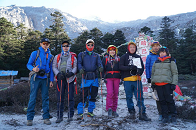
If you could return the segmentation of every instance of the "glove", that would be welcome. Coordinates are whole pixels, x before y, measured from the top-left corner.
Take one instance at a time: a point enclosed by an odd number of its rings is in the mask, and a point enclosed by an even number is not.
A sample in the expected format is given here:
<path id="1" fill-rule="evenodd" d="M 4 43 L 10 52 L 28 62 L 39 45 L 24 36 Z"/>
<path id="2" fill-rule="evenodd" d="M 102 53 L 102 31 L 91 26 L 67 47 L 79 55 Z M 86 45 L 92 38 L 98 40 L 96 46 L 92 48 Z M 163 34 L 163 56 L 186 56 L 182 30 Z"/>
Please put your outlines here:
<path id="1" fill-rule="evenodd" d="M 137 70 L 137 66 L 133 65 L 131 65 L 129 66 L 130 70 Z"/>
<path id="2" fill-rule="evenodd" d="M 66 78 L 69 78 L 75 74 L 72 72 L 67 72 L 66 74 Z"/>
<path id="3" fill-rule="evenodd" d="M 82 69 L 84 68 L 80 69 L 80 74 L 84 74 L 84 69 Z"/>
<path id="4" fill-rule="evenodd" d="M 150 82 L 151 84 L 151 79 L 150 78 L 147 79 L 149 84 Z"/>
<path id="5" fill-rule="evenodd" d="M 154 89 L 156 88 L 156 85 L 151 85 L 151 87 L 153 90 L 154 93 Z"/>
<path id="6" fill-rule="evenodd" d="M 103 68 L 101 67 L 99 67 L 99 71 L 102 72 L 103 72 Z"/>
<path id="7" fill-rule="evenodd" d="M 107 79 L 104 79 L 104 83 L 107 84 Z"/>
<path id="8" fill-rule="evenodd" d="M 176 89 L 176 85 L 175 84 L 171 84 L 171 89 L 174 91 Z"/>
<path id="9" fill-rule="evenodd" d="M 63 72 L 59 72 L 57 75 L 57 78 L 61 79 L 60 80 L 64 79 L 64 73 Z"/>
<path id="10" fill-rule="evenodd" d="M 119 86 L 120 85 L 124 84 L 123 83 L 123 80 L 120 80 Z"/>
<path id="11" fill-rule="evenodd" d="M 138 68 L 136 74 L 137 75 L 141 76 L 140 70 Z"/>

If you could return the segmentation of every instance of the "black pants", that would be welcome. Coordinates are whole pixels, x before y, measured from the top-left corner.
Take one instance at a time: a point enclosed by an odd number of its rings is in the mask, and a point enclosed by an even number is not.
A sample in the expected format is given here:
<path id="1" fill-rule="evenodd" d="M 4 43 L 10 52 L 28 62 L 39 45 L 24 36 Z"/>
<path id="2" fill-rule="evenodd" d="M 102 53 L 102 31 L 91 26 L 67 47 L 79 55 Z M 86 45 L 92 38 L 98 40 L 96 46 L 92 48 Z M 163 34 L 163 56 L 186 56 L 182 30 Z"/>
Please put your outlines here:
<path id="1" fill-rule="evenodd" d="M 173 116 L 175 116 L 176 112 L 176 109 L 175 104 L 173 98 L 173 90 L 171 88 L 171 84 L 165 84 L 167 85 L 160 86 L 156 86 L 156 89 L 158 94 L 159 100 L 161 107 L 162 114 L 163 118 L 167 118 L 169 113 Z"/>
<path id="2" fill-rule="evenodd" d="M 88 96 L 90 96 L 90 97 L 89 101 L 96 102 L 96 98 L 98 93 L 98 87 L 93 86 L 91 87 L 84 87 L 84 103 L 86 101 Z M 81 87 L 81 92 L 80 96 L 81 94 L 80 98 L 80 102 L 83 102 L 83 92 Z"/>
<path id="3" fill-rule="evenodd" d="M 67 109 L 71 111 L 68 112 L 68 117 L 71 116 L 69 117 L 73 117 L 74 113 L 74 81 L 70 83 L 69 84 L 69 93 L 68 92 L 68 86 L 67 79 L 65 78 L 61 80 L 60 77 L 57 77 L 57 100 L 58 98 L 57 107 L 57 116 L 58 118 L 62 118 L 63 116 L 64 105 L 65 89 L 67 93 L 67 100 L 68 98 L 68 93 L 69 95 L 69 108 Z M 67 105 L 68 107 L 68 104 L 66 104 Z"/>
<path id="4" fill-rule="evenodd" d="M 162 115 L 161 104 L 160 106 L 160 101 L 158 101 L 156 100 L 157 107 L 159 115 Z"/>

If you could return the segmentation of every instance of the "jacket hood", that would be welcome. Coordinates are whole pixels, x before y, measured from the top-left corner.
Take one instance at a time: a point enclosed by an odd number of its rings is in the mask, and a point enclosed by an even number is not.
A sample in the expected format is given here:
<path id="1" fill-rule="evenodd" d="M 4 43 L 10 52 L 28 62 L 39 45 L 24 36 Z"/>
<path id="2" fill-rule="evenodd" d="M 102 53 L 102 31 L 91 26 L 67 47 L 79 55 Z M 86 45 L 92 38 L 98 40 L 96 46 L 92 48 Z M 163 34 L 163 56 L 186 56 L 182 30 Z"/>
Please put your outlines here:
<path id="1" fill-rule="evenodd" d="M 162 57 L 158 57 L 159 60 L 163 62 L 164 61 L 167 59 L 171 58 L 171 56 L 166 56 Z"/>
<path id="2" fill-rule="evenodd" d="M 118 48 L 114 45 L 109 45 L 107 49 L 107 53 L 109 54 L 109 48 L 111 48 L 112 47 L 116 49 L 116 56 L 118 52 Z"/>
<path id="3" fill-rule="evenodd" d="M 133 55 L 131 54 L 136 54 L 137 50 L 137 47 L 135 43 L 133 42 L 129 42 L 127 48 L 127 53 Z M 134 53 L 130 53 L 130 45 L 132 44 L 136 46 L 136 49 Z"/>

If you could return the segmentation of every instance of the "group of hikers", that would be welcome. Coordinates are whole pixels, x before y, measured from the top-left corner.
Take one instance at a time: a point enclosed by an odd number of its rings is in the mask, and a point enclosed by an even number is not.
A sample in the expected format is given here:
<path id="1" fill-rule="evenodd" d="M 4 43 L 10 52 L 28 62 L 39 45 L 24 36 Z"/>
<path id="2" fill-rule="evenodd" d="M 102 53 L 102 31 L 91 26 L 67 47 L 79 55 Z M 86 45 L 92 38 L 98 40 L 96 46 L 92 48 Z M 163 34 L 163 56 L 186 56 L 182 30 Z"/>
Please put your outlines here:
<path id="1" fill-rule="evenodd" d="M 123 56 L 119 57 L 117 47 L 113 45 L 108 46 L 106 54 L 101 61 L 100 55 L 93 51 L 95 44 L 91 38 L 86 41 L 86 50 L 79 53 L 76 58 L 76 53 L 70 52 L 70 41 L 63 41 L 61 47 L 62 52 L 54 57 L 49 51 L 50 42 L 48 38 L 43 38 L 40 43 L 40 46 L 38 50 L 32 52 L 26 67 L 30 70 L 30 97 L 27 110 L 27 125 L 32 126 L 35 113 L 35 107 L 38 90 L 41 89 L 43 114 L 44 124 L 51 125 L 49 110 L 49 87 L 53 87 L 54 78 L 57 80 L 56 88 L 57 94 L 57 118 L 56 123 L 59 123 L 63 121 L 63 113 L 65 96 L 67 96 L 68 102 L 68 117 L 67 121 L 69 122 L 73 120 L 74 112 L 74 84 L 76 81 L 76 73 L 79 72 L 82 77 L 80 98 L 77 107 L 78 114 L 76 119 L 84 119 L 84 108 L 88 99 L 88 110 L 87 117 L 95 117 L 94 113 L 96 98 L 98 94 L 98 89 L 99 85 L 98 78 L 99 73 L 101 78 L 101 83 L 105 82 L 107 88 L 106 109 L 108 112 L 108 118 L 118 117 L 117 108 L 118 102 L 119 84 L 123 81 L 126 97 L 127 107 L 131 117 L 135 118 L 136 111 L 135 110 L 133 100 L 133 94 L 135 96 L 139 110 L 139 120 L 150 121 L 152 120 L 146 115 L 146 108 L 144 104 L 143 91 L 141 77 L 144 71 L 144 65 L 140 56 L 136 54 L 137 46 L 135 42 L 128 42 L 127 51 Z M 152 48 L 149 55 L 147 57 L 145 69 L 146 69 L 146 77 L 151 85 L 152 89 L 157 91 L 159 99 L 159 101 L 156 101 L 159 114 L 159 119 L 163 123 L 171 122 L 176 123 L 176 110 L 173 98 L 173 92 L 178 81 L 178 73 L 175 59 L 171 58 L 168 49 L 160 46 L 159 42 L 153 42 L 151 46 Z M 135 63 L 139 61 L 139 65 Z M 67 95 L 64 94 L 66 90 Z"/>

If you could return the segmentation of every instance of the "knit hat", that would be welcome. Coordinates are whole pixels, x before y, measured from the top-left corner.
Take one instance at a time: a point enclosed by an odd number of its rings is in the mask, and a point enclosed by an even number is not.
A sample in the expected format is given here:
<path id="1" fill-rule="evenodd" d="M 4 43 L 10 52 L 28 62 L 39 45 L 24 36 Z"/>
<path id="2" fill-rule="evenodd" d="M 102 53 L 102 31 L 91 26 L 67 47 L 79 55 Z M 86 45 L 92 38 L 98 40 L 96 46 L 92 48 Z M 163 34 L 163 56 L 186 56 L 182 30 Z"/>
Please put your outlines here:
<path id="1" fill-rule="evenodd" d="M 158 41 L 154 41 L 151 45 L 151 46 L 158 45 L 160 46 L 160 43 Z"/>
<path id="2" fill-rule="evenodd" d="M 128 46 L 127 48 L 129 53 L 130 53 L 130 47 L 131 43 L 133 45 L 135 45 L 136 49 L 134 53 L 135 54 L 137 50 L 137 47 L 135 43 L 134 42 L 130 42 L 129 41 Z"/>
<path id="3" fill-rule="evenodd" d="M 118 50 L 116 46 L 114 45 L 109 45 L 107 49 L 107 53 L 109 53 L 110 48 L 114 48 L 117 55 L 118 51 Z"/>

